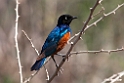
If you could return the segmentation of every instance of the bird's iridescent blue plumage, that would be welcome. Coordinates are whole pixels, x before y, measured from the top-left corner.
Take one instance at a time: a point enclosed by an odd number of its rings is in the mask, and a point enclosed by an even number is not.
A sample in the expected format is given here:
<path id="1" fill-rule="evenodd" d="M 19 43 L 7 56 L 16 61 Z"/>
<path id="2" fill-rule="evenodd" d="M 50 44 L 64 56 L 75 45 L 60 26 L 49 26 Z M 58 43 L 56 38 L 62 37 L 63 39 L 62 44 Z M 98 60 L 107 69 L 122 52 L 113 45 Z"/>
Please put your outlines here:
<path id="1" fill-rule="evenodd" d="M 76 18 L 70 15 L 65 15 L 67 14 L 63 15 L 59 17 L 57 26 L 52 30 L 45 41 L 44 46 L 43 44 L 41 52 L 33 66 L 31 67 L 31 71 L 36 70 L 38 70 L 43 66 L 45 62 L 47 57 L 52 56 L 61 50 L 62 50 L 70 36 L 71 30 L 69 25 L 73 19 L 77 19 Z"/>
<path id="2" fill-rule="evenodd" d="M 41 68 L 46 60 L 46 58 L 55 53 L 57 49 L 57 45 L 60 40 L 66 33 L 71 32 L 71 30 L 69 26 L 67 25 L 59 25 L 61 26 L 56 26 L 50 33 L 47 38 L 43 46 L 42 45 L 42 49 L 40 55 L 44 52 L 45 57 L 40 60 L 36 61 L 34 65 L 32 66 L 31 70 L 39 70 L 40 68 L 40 66 Z"/>
<path id="3" fill-rule="evenodd" d="M 42 50 L 41 50 L 41 55 L 44 50 L 50 47 L 52 47 L 52 50 L 50 50 L 49 52 L 45 52 L 45 54 L 47 58 L 49 56 L 56 51 L 56 47 L 59 41 L 64 35 L 65 34 L 72 31 L 71 30 L 70 27 L 68 25 L 61 25 L 61 26 L 57 26 L 53 29 L 48 36 L 42 48 Z M 53 46 L 53 47 L 52 46 Z"/>

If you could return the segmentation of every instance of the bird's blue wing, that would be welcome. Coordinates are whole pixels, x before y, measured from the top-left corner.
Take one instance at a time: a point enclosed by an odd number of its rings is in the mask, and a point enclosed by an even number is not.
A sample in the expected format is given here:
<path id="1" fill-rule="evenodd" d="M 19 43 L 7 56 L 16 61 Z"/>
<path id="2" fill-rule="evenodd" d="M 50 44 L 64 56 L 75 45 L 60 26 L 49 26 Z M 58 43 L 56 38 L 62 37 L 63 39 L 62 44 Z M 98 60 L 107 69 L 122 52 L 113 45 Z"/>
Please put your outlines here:
<path id="1" fill-rule="evenodd" d="M 59 27 L 55 27 L 50 33 L 47 38 L 42 48 L 41 53 L 42 55 L 42 52 L 45 52 L 46 57 L 50 56 L 52 54 L 56 51 L 58 40 L 59 42 L 59 37 L 60 33 L 59 35 L 60 31 Z"/>
<path id="2" fill-rule="evenodd" d="M 54 53 L 55 53 L 56 49 L 57 49 L 57 45 L 59 41 L 64 35 L 65 34 L 68 32 L 71 32 L 70 27 L 66 25 L 62 25 L 62 26 L 57 27 L 59 26 L 57 26 L 51 31 L 46 40 L 42 48 L 41 53 L 42 55 L 42 52 L 45 52 L 45 56 L 47 57 Z"/>

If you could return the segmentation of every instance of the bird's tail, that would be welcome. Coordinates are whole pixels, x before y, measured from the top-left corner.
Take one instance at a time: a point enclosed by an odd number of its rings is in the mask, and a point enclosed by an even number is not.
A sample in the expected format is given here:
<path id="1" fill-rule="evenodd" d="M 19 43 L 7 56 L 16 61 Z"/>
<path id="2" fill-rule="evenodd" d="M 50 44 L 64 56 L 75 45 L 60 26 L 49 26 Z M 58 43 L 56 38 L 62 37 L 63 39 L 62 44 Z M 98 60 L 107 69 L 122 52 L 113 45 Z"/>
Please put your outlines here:
<path id="1" fill-rule="evenodd" d="M 31 71 L 35 70 L 39 70 L 44 64 L 46 60 L 45 56 L 44 58 L 43 58 L 40 60 L 35 62 L 33 66 L 31 67 Z"/>

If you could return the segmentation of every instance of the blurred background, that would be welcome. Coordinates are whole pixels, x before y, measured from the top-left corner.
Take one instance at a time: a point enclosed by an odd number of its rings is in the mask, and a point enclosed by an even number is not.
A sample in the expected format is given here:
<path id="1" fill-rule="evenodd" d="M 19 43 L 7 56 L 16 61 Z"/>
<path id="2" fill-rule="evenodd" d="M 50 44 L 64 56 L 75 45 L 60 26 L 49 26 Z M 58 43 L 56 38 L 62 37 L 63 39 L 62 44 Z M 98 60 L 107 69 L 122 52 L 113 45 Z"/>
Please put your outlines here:
<path id="1" fill-rule="evenodd" d="M 19 32 L 18 37 L 20 53 L 21 61 L 23 68 L 23 75 L 24 79 L 30 76 L 33 72 L 30 71 L 30 67 L 32 66 L 35 61 L 36 57 L 37 59 L 37 55 L 35 52 L 32 48 L 30 43 L 23 33 L 22 30 L 26 31 L 26 32 L 31 39 L 37 49 L 40 51 L 43 44 L 47 36 L 52 29 L 56 26 L 58 17 L 63 14 L 70 14 L 78 17 L 78 19 L 73 21 L 70 26 L 71 26 L 72 30 L 72 35 L 73 35 L 78 32 L 79 32 L 83 25 L 83 23 L 87 18 L 90 12 L 89 8 L 93 6 L 95 4 L 96 0 L 20 0 L 19 11 L 20 18 L 19 19 Z M 51 82 L 54 83 L 101 83 L 104 79 L 109 77 L 115 73 L 116 73 L 120 72 L 124 70 L 124 52 L 116 52 L 118 53 L 104 54 L 106 53 L 94 54 L 87 54 L 73 55 L 69 59 L 69 61 L 65 63 L 62 67 L 64 69 L 63 74 L 60 74 Z M 15 0 L 0 0 L 0 83 L 19 83 L 19 74 L 15 48 L 14 38 L 15 14 Z M 81 36 L 83 37 L 83 42 L 82 40 L 77 43 L 73 50 L 73 52 L 90 50 L 99 50 L 103 49 L 107 50 L 121 48 L 124 44 L 124 6 L 117 11 L 115 15 L 114 14 L 108 17 L 103 19 L 100 23 L 98 23 L 96 27 L 92 27 L 85 32 L 85 35 Z M 124 3 L 124 1 L 122 0 L 104 0 L 102 3 L 105 8 L 105 13 L 109 12 L 115 8 L 116 8 L 118 4 Z M 31 83 L 46 83 L 46 73 L 44 68 L 42 68 L 38 73 L 30 82 Z M 51 59 L 50 61 L 46 66 L 50 75 L 51 76 L 54 72 L 56 67 L 55 67 L 54 63 Z M 69 47 L 69 45 L 67 45 L 60 53 L 65 55 Z M 92 23 L 97 19 L 103 14 L 99 14 L 89 23 Z M 61 61 L 62 57 L 58 56 L 55 56 L 56 59 L 58 63 Z M 98 6 L 94 14 L 101 10 L 101 6 Z M 124 79 L 123 81 L 118 83 L 124 83 Z"/>

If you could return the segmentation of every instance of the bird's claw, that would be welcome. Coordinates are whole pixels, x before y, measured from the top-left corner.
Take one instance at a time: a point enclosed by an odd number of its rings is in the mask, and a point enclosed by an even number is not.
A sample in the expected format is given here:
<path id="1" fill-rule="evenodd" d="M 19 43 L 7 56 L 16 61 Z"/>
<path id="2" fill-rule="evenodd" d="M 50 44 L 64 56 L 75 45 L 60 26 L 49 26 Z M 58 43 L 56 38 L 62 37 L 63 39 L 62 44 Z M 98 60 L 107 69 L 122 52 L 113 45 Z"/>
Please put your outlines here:
<path id="1" fill-rule="evenodd" d="M 67 56 L 62 56 L 63 59 L 67 59 L 68 62 L 68 57 L 70 56 L 65 57 Z"/>

